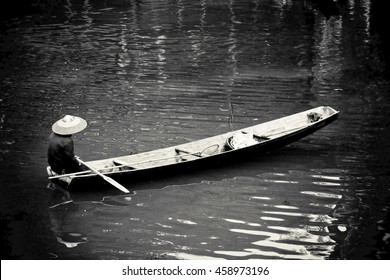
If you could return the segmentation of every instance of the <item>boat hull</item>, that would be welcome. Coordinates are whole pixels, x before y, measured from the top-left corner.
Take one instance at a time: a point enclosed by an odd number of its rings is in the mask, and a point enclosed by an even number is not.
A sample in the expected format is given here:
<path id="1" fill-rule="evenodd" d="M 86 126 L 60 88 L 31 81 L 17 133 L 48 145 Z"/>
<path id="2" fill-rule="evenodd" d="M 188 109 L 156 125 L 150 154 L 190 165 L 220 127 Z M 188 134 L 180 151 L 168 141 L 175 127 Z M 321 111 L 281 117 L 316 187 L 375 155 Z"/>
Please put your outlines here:
<path id="1" fill-rule="evenodd" d="M 138 155 L 134 155 L 88 162 L 96 167 L 106 171 L 104 174 L 125 185 L 130 185 L 136 181 L 156 179 L 174 174 L 181 174 L 204 168 L 208 168 L 223 164 L 229 164 L 229 162 L 248 159 L 248 157 L 257 157 L 270 151 L 288 145 L 305 137 L 326 126 L 336 120 L 339 116 L 339 112 L 330 107 L 322 106 L 313 109 L 265 123 L 197 141 L 159 150 L 142 153 Z M 82 174 L 73 176 L 57 179 L 52 181 L 63 185 L 67 185 L 69 189 L 73 191 L 77 190 L 94 189 L 105 185 L 102 179 L 94 174 Z M 261 136 L 268 136 L 262 140 L 248 146 L 236 149 L 229 149 L 225 144 L 228 139 L 238 133 L 247 133 L 249 132 L 256 136 L 261 132 Z M 198 151 L 205 150 L 213 146 L 219 146 L 216 153 L 203 155 L 198 153 L 191 152 L 179 153 L 182 151 Z M 119 165 L 110 163 L 115 161 L 119 161 Z M 122 165 L 123 161 L 128 164 Z M 315 119 L 317 115 L 319 119 Z M 109 168 L 105 167 L 109 164 Z"/>

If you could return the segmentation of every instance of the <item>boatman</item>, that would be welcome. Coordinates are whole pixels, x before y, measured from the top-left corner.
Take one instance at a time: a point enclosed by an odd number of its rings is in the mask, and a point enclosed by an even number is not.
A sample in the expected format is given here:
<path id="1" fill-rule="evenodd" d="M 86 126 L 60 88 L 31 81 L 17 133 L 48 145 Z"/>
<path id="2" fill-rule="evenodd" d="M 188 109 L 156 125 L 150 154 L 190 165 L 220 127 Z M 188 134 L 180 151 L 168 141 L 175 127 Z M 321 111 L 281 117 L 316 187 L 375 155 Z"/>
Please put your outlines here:
<path id="1" fill-rule="evenodd" d="M 52 170 L 58 174 L 64 174 L 76 172 L 86 170 L 85 167 L 80 165 L 75 156 L 74 151 L 74 143 L 72 137 L 73 134 L 80 132 L 87 127 L 87 122 L 83 119 L 76 116 L 67 115 L 53 124 L 52 129 L 53 133 L 49 136 L 48 157 L 48 162 Z"/>

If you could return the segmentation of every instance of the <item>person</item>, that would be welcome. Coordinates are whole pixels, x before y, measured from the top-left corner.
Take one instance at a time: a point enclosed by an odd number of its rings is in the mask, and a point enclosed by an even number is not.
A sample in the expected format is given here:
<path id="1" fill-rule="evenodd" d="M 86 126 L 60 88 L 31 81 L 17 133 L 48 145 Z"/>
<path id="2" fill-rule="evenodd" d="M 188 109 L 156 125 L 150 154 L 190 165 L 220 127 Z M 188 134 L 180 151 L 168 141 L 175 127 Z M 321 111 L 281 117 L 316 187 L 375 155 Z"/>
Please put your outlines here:
<path id="1" fill-rule="evenodd" d="M 87 122 L 83 119 L 76 116 L 66 115 L 66 116 L 54 123 L 52 127 L 52 132 L 49 138 L 49 142 L 47 154 L 48 158 L 48 162 L 52 170 L 53 171 L 58 174 L 64 174 L 76 172 L 86 170 L 86 168 L 79 163 L 76 158 L 74 152 L 74 143 L 72 137 L 73 134 L 83 131 L 87 126 Z"/>

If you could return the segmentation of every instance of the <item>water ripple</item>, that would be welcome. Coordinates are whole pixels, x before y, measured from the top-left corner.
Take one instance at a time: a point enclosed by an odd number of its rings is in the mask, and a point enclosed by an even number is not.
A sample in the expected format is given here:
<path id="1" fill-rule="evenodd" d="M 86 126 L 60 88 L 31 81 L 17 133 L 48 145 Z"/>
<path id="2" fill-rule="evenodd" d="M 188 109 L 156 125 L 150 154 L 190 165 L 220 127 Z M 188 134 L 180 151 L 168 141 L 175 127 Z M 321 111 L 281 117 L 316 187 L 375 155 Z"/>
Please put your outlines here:
<path id="1" fill-rule="evenodd" d="M 6 183 L 2 185 L 9 196 L 3 207 L 18 205 L 27 211 L 34 210 L 30 217 L 36 217 L 37 200 L 23 201 L 19 197 L 41 197 L 41 187 L 47 183 L 42 173 L 46 166 L 45 153 L 47 138 L 52 123 L 64 114 L 83 115 L 90 124 L 86 131 L 75 136 L 76 152 L 89 160 L 134 153 L 179 144 L 270 120 L 320 105 L 330 105 L 343 112 L 337 122 L 283 149 L 260 155 L 241 163 L 233 162 L 223 168 L 219 166 L 203 172 L 192 170 L 187 175 L 180 173 L 169 182 L 151 179 L 130 195 L 101 197 L 82 195 L 64 203 L 63 195 L 48 209 L 42 210 L 32 232 L 46 248 L 49 240 L 55 240 L 51 247 L 58 258 L 124 259 L 177 258 L 187 259 L 238 258 L 324 259 L 351 256 L 355 258 L 366 257 L 365 248 L 388 241 L 388 233 L 385 227 L 389 169 L 387 136 L 389 104 L 387 83 L 380 84 L 367 76 L 367 61 L 382 61 L 371 50 L 374 42 L 366 30 L 367 24 L 362 1 L 348 1 L 349 14 L 325 19 L 304 1 L 145 1 L 65 1 L 65 12 L 42 21 L 34 16 L 14 20 L 5 29 L 1 43 L 1 67 L 0 160 L 3 172 Z M 381 239 L 375 236 L 374 227 L 382 233 Z M 36 256 L 35 246 L 26 255 Z M 42 238 L 42 228 L 51 228 Z"/>

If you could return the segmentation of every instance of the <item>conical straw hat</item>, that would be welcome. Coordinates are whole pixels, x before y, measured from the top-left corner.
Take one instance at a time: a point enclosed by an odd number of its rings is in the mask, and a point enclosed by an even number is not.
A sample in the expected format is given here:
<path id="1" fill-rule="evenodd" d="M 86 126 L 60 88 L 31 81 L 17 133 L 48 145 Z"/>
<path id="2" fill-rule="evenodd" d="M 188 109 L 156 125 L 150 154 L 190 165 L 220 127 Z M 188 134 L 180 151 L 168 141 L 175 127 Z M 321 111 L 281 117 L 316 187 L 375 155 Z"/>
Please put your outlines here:
<path id="1" fill-rule="evenodd" d="M 57 134 L 62 135 L 71 135 L 79 132 L 83 130 L 87 127 L 87 122 L 83 119 L 79 117 L 75 116 L 67 115 L 55 123 L 54 123 L 52 127 L 52 131 Z"/>

